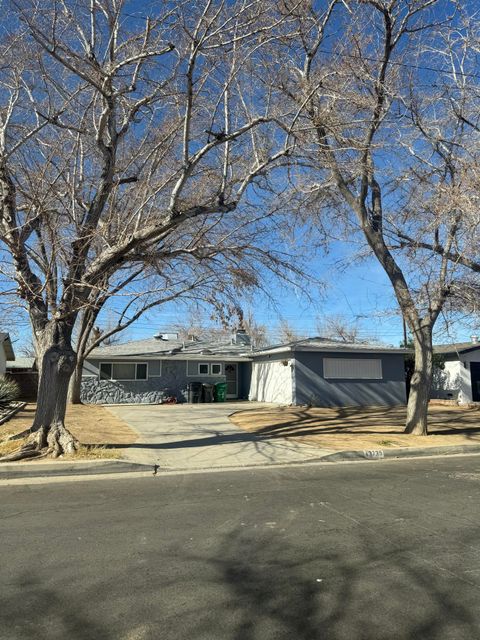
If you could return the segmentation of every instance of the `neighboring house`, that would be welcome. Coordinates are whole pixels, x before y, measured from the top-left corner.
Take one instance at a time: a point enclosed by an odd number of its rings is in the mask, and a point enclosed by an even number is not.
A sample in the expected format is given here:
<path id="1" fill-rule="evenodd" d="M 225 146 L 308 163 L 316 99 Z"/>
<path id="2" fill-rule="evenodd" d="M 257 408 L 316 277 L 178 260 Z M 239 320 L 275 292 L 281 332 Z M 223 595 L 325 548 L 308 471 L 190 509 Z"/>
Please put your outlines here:
<path id="1" fill-rule="evenodd" d="M 8 360 L 6 364 L 6 373 L 8 377 L 16 381 L 20 389 L 20 397 L 24 400 L 36 400 L 38 387 L 38 371 L 36 365 L 36 361 L 34 357 L 19 357 L 14 360 Z"/>
<path id="2" fill-rule="evenodd" d="M 109 404 L 116 403 L 153 403 L 160 402 L 169 396 L 175 396 L 179 402 L 187 402 L 189 382 L 212 384 L 225 381 L 227 385 L 227 399 L 247 398 L 250 384 L 251 362 L 248 352 L 251 348 L 250 339 L 245 331 L 237 331 L 231 339 L 222 343 L 212 341 L 196 340 L 183 341 L 178 339 L 177 334 L 162 334 L 149 339 L 96 348 L 92 351 L 84 365 L 81 392 L 82 402 Z"/>
<path id="3" fill-rule="evenodd" d="M 434 372 L 434 380 L 431 394 L 431 398 L 456 400 L 461 404 L 473 402 L 480 402 L 480 343 L 477 336 L 472 336 L 472 342 L 439 345 L 434 347 L 434 353 L 442 355 L 444 359 L 444 370 L 436 368 Z"/>
<path id="4" fill-rule="evenodd" d="M 349 343 L 318 338 L 311 338 L 253 352 L 252 379 L 249 400 L 327 407 L 362 406 L 391 406 L 406 403 L 404 355 L 410 350 L 375 344 Z"/>
<path id="5" fill-rule="evenodd" d="M 15 356 L 10 338 L 8 333 L 0 332 L 0 376 L 5 375 L 6 369 L 6 364 L 7 360 L 15 360 Z"/>

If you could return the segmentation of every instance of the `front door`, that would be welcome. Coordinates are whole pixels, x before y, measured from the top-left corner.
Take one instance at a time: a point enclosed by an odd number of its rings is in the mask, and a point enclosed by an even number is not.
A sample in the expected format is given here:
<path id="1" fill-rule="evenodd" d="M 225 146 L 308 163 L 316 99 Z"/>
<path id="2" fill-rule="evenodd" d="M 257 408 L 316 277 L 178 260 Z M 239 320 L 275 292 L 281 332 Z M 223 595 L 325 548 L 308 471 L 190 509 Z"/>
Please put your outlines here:
<path id="1" fill-rule="evenodd" d="M 238 398 L 238 367 L 237 363 L 225 363 L 225 372 L 227 387 L 226 398 Z"/>
<path id="2" fill-rule="evenodd" d="M 471 378 L 472 390 L 472 400 L 475 402 L 480 402 L 480 362 L 471 362 L 470 365 Z"/>

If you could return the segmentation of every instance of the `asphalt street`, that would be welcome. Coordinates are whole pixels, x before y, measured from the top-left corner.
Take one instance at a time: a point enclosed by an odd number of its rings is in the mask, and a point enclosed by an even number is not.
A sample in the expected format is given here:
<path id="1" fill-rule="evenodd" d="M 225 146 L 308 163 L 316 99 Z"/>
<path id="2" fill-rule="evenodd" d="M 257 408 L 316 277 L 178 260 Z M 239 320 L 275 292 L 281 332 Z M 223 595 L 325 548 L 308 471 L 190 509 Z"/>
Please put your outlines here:
<path id="1" fill-rule="evenodd" d="M 457 457 L 416 460 L 293 466 L 280 468 L 164 475 L 37 484 L 28 479 L 23 485 L 0 486 L 0 636 L 2 640 L 177 640 L 265 640 L 476 639 L 480 637 L 480 457 Z"/>

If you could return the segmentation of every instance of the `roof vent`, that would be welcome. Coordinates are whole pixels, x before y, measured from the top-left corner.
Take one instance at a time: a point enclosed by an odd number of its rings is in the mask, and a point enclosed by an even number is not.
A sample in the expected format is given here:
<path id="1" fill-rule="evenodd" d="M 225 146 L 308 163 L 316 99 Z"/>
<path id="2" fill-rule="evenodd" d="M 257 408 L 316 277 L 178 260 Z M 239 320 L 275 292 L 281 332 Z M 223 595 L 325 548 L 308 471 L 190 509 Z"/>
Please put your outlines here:
<path id="1" fill-rule="evenodd" d="M 234 335 L 232 341 L 233 344 L 250 346 L 251 344 L 251 338 L 248 334 L 245 329 L 238 329 Z"/>
<path id="2" fill-rule="evenodd" d="M 479 341 L 479 336 L 477 335 L 472 335 L 471 338 L 471 342 L 475 344 L 477 344 Z"/>
<path id="3" fill-rule="evenodd" d="M 178 340 L 178 333 L 160 333 L 155 335 L 154 334 L 154 339 L 166 341 L 171 340 Z"/>

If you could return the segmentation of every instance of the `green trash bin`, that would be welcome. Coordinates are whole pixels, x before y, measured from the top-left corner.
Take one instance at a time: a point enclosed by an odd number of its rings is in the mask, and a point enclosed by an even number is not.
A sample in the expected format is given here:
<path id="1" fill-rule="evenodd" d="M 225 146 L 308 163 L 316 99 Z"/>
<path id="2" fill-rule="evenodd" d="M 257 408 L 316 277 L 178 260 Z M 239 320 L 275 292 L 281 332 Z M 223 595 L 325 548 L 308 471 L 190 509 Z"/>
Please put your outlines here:
<path id="1" fill-rule="evenodd" d="M 214 401 L 217 402 L 225 402 L 226 398 L 227 387 L 227 383 L 225 382 L 220 382 L 215 384 L 214 391 Z"/>

